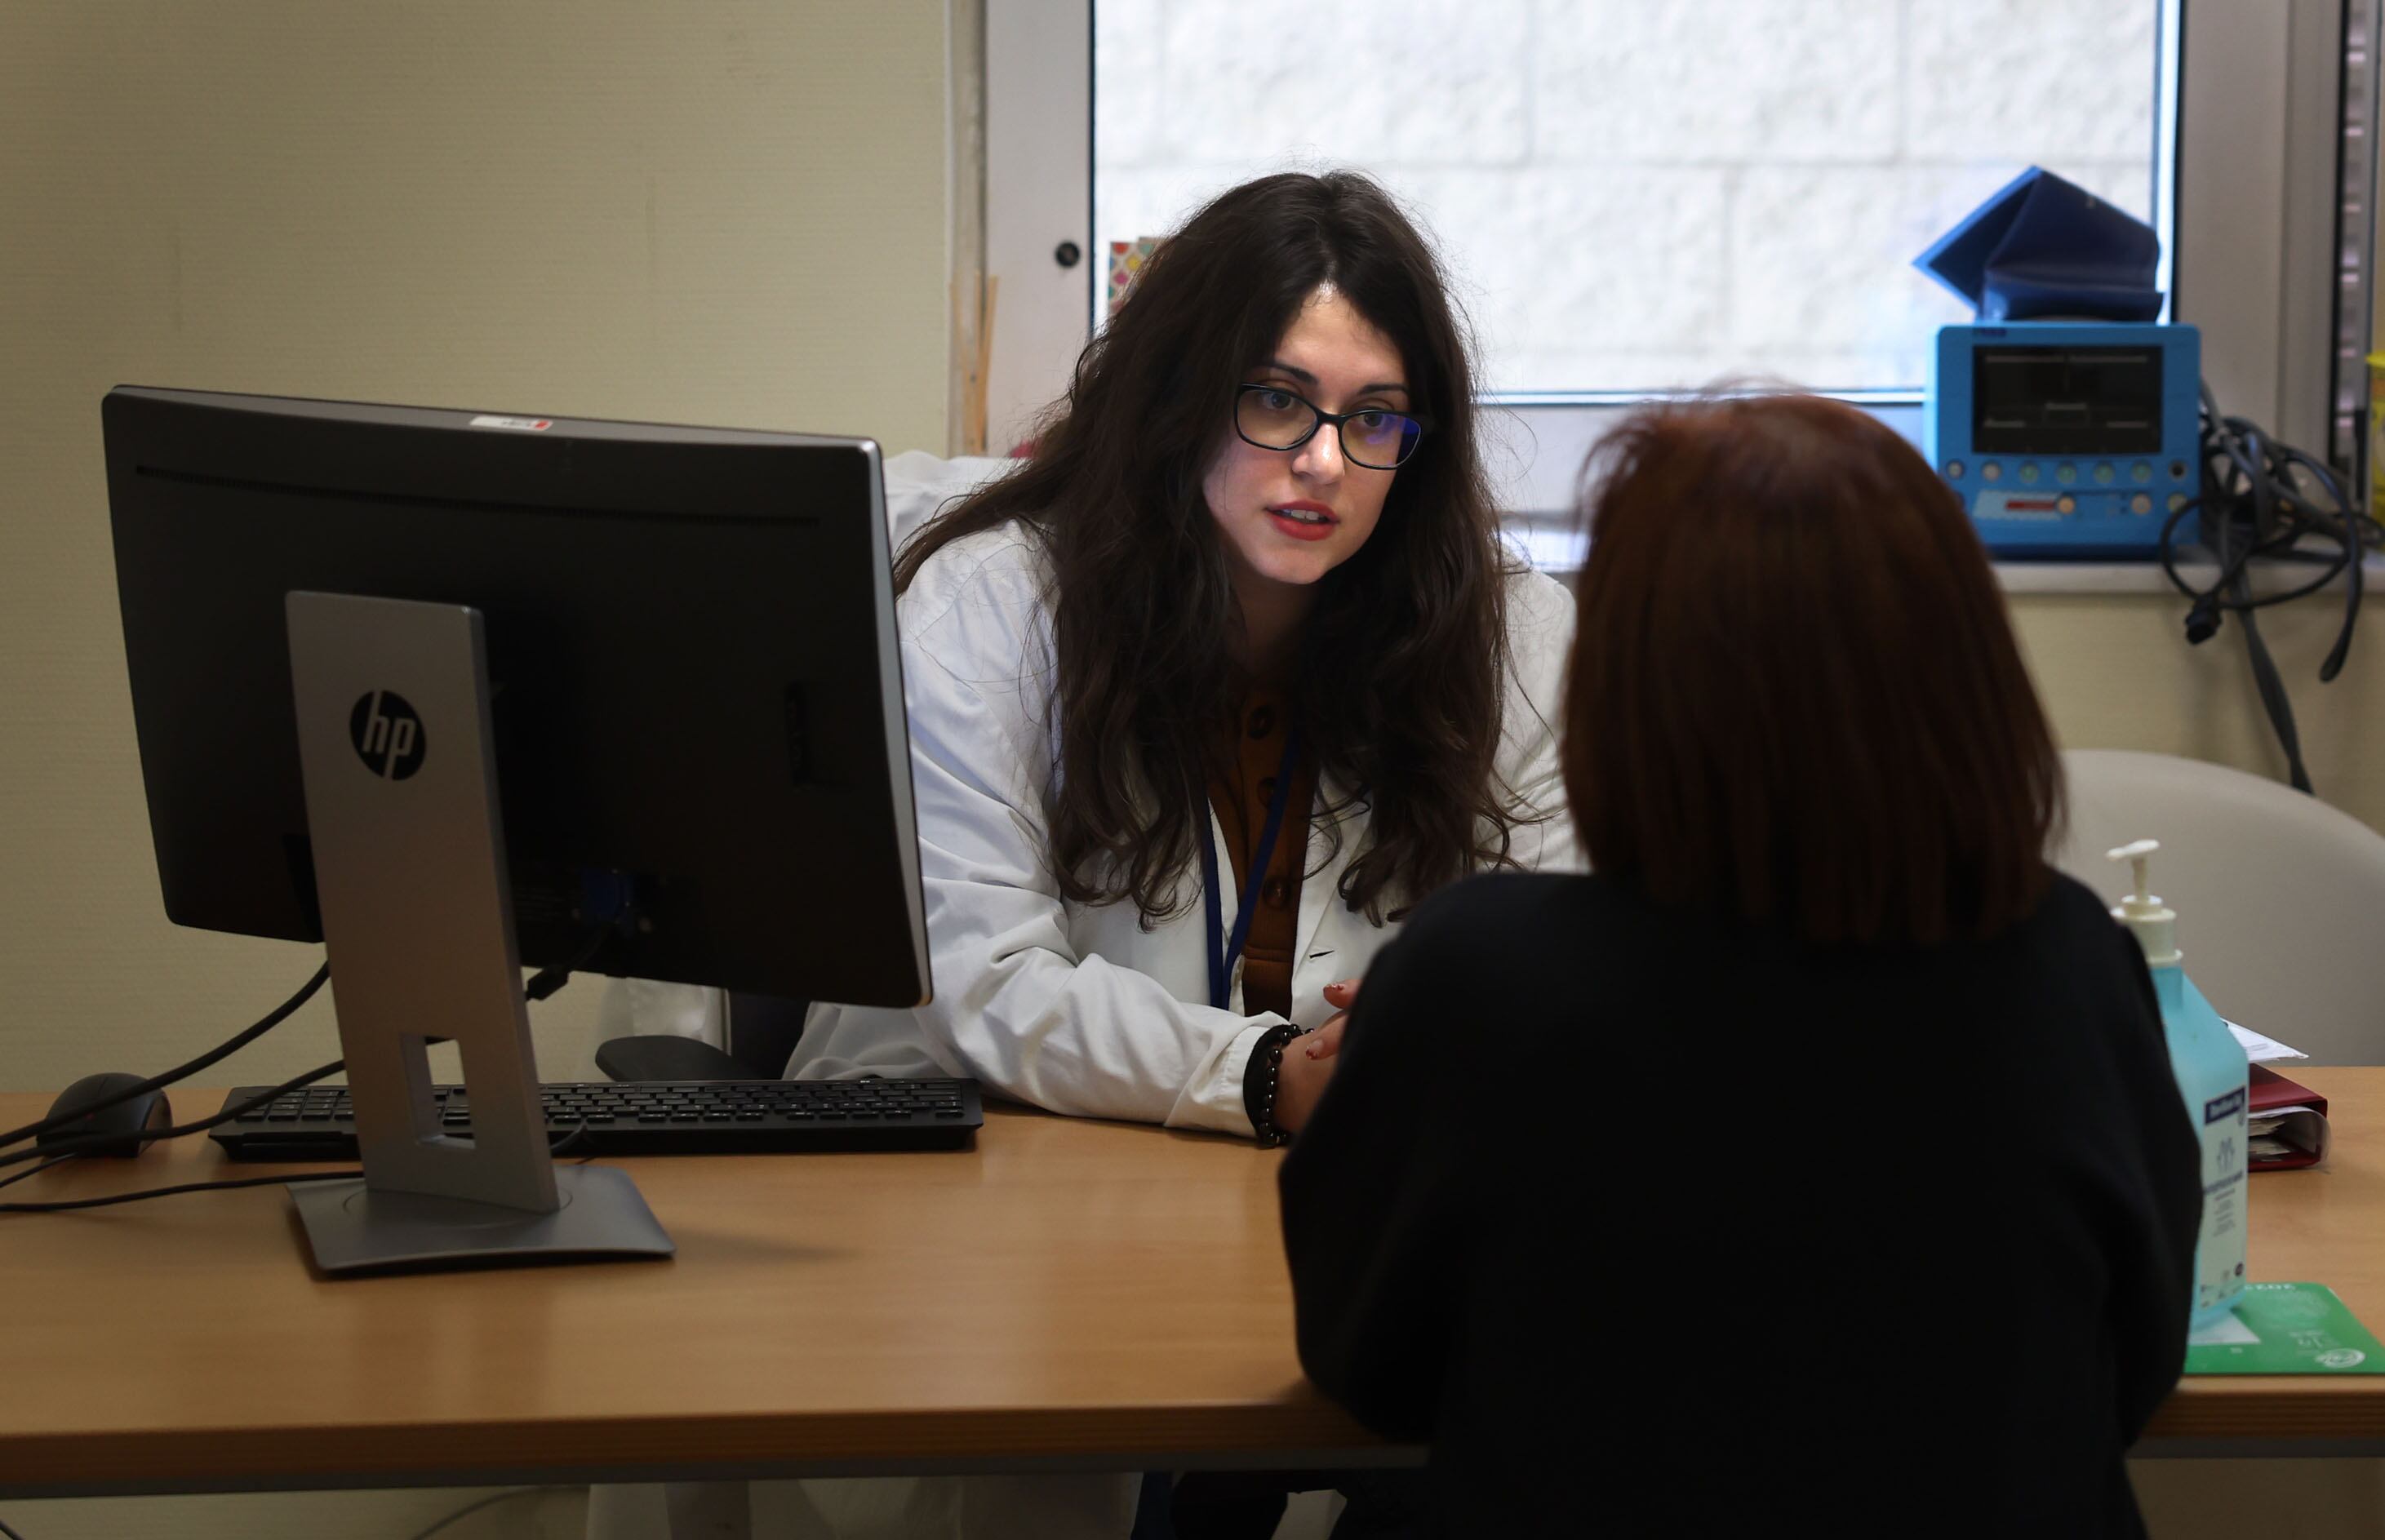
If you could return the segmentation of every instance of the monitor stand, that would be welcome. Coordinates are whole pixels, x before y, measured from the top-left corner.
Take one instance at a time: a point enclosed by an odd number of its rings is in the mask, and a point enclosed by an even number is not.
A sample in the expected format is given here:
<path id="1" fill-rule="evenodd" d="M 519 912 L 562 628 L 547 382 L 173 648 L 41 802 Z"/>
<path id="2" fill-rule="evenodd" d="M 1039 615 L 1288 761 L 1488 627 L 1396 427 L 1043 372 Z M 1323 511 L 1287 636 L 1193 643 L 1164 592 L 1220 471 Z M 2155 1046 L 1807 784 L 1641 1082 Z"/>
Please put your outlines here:
<path id="1" fill-rule="evenodd" d="M 669 1255 L 674 1248 L 626 1174 L 605 1166 L 557 1166 L 550 1157 L 523 990 L 495 775 L 481 615 L 467 606 L 293 591 L 286 603 L 306 804 L 337 1017 L 365 1176 L 360 1180 L 291 1185 L 315 1263 L 328 1275 Z M 458 1044 L 473 1129 L 467 1140 L 442 1132 L 426 1049 L 433 1037 Z"/>

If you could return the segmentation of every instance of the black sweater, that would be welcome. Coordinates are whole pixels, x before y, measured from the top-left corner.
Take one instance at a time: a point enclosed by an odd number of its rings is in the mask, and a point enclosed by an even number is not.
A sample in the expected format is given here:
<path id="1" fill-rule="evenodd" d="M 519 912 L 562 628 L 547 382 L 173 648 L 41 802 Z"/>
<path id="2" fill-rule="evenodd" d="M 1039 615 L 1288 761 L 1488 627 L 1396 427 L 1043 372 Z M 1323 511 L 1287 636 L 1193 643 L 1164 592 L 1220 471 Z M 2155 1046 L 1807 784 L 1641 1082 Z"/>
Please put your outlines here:
<path id="1" fill-rule="evenodd" d="M 1991 941 L 1923 949 L 1813 947 L 1767 928 L 1649 904 L 1625 886 L 1600 877 L 1496 876 L 1463 883 L 1425 904 L 1368 972 L 1332 1083 L 1280 1172 L 1302 1361 L 1317 1385 L 1385 1435 L 1430 1440 L 1442 1526 L 1447 1534 L 2142 1534 L 2122 1458 L 2181 1370 L 2199 1196 L 2198 1149 L 2169 1069 L 2152 987 L 2136 944 L 2087 889 L 2064 877 L 2030 918 Z"/>

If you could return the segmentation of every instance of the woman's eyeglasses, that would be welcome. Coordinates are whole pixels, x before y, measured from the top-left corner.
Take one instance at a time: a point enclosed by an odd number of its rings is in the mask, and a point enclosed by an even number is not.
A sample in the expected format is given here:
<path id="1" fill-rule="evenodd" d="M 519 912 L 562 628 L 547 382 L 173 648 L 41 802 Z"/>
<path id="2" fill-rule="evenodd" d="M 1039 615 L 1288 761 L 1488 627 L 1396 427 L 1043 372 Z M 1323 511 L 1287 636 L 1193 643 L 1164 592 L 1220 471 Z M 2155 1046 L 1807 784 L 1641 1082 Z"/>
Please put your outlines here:
<path id="1" fill-rule="evenodd" d="M 1336 428 L 1344 457 L 1356 466 L 1380 469 L 1394 469 L 1411 456 L 1428 426 L 1418 417 L 1374 407 L 1339 415 L 1326 413 L 1295 392 L 1275 386 L 1242 384 L 1237 391 L 1235 422 L 1238 436 L 1256 448 L 1290 452 L 1306 443 L 1323 427 L 1330 424 Z"/>

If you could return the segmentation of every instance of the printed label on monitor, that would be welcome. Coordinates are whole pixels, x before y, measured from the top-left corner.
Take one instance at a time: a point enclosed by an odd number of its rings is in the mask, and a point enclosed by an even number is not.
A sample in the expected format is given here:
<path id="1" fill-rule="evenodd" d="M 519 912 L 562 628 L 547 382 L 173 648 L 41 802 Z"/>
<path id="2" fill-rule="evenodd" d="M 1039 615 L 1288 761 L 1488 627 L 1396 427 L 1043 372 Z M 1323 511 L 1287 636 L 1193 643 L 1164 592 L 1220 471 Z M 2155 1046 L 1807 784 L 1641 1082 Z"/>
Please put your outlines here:
<path id="1" fill-rule="evenodd" d="M 477 428 L 492 428 L 523 431 L 543 431 L 552 427 L 552 419 L 487 415 L 481 415 L 470 417 L 468 425 Z"/>

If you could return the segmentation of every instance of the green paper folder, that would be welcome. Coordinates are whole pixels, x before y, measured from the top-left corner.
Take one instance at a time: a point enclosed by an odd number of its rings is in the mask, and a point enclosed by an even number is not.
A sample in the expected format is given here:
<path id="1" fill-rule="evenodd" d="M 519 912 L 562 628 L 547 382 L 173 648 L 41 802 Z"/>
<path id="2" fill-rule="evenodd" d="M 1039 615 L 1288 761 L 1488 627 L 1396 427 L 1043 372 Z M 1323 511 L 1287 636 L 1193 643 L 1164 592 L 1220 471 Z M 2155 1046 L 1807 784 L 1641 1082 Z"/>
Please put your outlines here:
<path id="1" fill-rule="evenodd" d="M 2329 1287 L 2311 1283 L 2251 1283 L 2228 1319 L 2190 1335 L 2184 1371 L 2187 1375 L 2229 1374 L 2336 1375 L 2385 1373 L 2385 1346 L 2356 1320 Z"/>

